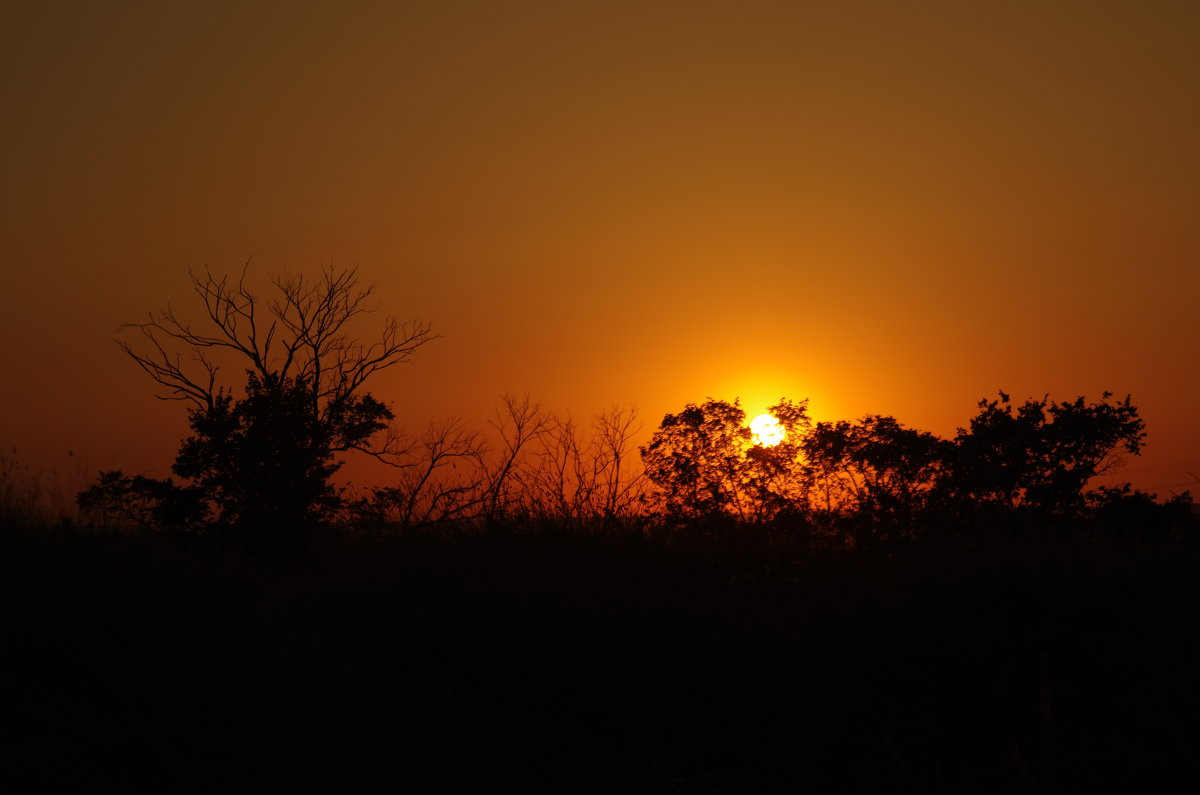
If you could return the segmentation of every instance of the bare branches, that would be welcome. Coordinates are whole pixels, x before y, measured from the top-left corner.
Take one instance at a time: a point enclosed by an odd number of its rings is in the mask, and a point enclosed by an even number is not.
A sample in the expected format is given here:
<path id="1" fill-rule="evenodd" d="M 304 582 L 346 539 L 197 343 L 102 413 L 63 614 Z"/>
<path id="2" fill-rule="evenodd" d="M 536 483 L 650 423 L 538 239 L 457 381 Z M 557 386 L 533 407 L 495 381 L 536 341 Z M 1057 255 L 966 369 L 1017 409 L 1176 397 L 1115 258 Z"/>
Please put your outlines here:
<path id="1" fill-rule="evenodd" d="M 504 395 L 492 423 L 492 445 L 457 421 L 431 426 L 417 439 L 395 435 L 392 464 L 398 471 L 392 486 L 373 490 L 372 497 L 354 506 L 358 517 L 404 530 L 462 521 L 498 522 L 544 520 L 588 526 L 595 522 L 631 517 L 642 509 L 648 482 L 640 468 L 628 461 L 639 426 L 634 409 L 615 407 L 597 416 L 589 431 L 569 418 L 558 418 L 530 396 Z"/>
<path id="2" fill-rule="evenodd" d="M 648 482 L 643 471 L 635 469 L 627 459 L 634 448 L 632 443 L 641 428 L 635 409 L 615 406 L 596 416 L 589 437 L 569 418 L 565 420 L 553 419 L 546 433 L 538 438 L 534 464 L 526 485 L 538 513 L 568 520 L 596 517 L 612 518 L 632 513 L 643 495 Z"/>
<path id="3" fill-rule="evenodd" d="M 629 460 L 636 449 L 634 441 L 643 429 L 636 408 L 616 405 L 597 416 L 595 426 L 595 442 L 597 446 L 597 461 L 601 464 L 596 472 L 597 490 L 602 499 L 601 508 L 605 516 L 614 517 L 631 513 L 644 497 L 649 486 L 649 481 L 644 471 L 637 465 L 641 459 Z"/>
<path id="4" fill-rule="evenodd" d="M 190 272 L 193 290 L 203 308 L 204 320 L 198 325 L 181 318 L 170 306 L 140 323 L 125 324 L 120 331 L 136 330 L 141 336 L 140 344 L 121 338 L 117 343 L 164 391 L 158 396 L 164 399 L 188 400 L 201 409 L 211 407 L 218 391 L 219 363 L 231 360 L 265 377 L 300 378 L 312 384 L 314 416 L 322 417 L 332 404 L 348 400 L 376 373 L 410 360 L 419 348 L 436 338 L 429 324 L 422 321 L 401 322 L 388 317 L 378 339 L 366 345 L 351 336 L 349 326 L 358 317 L 373 311 L 373 286 L 360 287 L 357 268 L 340 269 L 328 265 L 317 280 L 307 280 L 303 275 L 274 277 L 271 282 L 276 294 L 265 304 L 247 285 L 245 268 L 235 281 L 227 275 L 218 277 L 208 269 Z"/>
<path id="5" fill-rule="evenodd" d="M 126 324 L 122 329 L 136 329 L 147 342 L 149 350 L 143 353 L 136 352 L 127 340 L 117 340 L 117 344 L 138 366 L 167 391 L 156 396 L 164 400 L 187 400 L 196 404 L 198 408 L 211 408 L 215 396 L 216 380 L 219 367 L 205 356 L 202 348 L 193 347 L 190 357 L 203 372 L 202 376 L 189 374 L 183 363 L 182 354 L 169 352 L 163 345 L 163 336 L 173 336 L 152 316 L 150 322 L 139 324 Z"/>
<path id="6" fill-rule="evenodd" d="M 532 444 L 551 431 L 555 421 L 541 406 L 527 395 L 520 398 L 507 394 L 502 397 L 502 407 L 497 410 L 496 417 L 490 424 L 497 431 L 500 442 L 498 452 L 499 458 L 493 465 L 487 477 L 488 482 L 485 506 L 486 515 L 490 518 L 499 518 L 512 511 L 518 501 L 518 496 L 521 491 L 524 457 Z"/>
<path id="7" fill-rule="evenodd" d="M 399 464 L 400 473 L 394 485 L 373 490 L 373 499 L 358 505 L 357 510 L 379 522 L 386 522 L 407 530 L 443 524 L 469 518 L 476 514 L 485 496 L 484 463 L 485 447 L 479 435 L 465 427 L 461 420 L 453 420 L 439 425 L 431 423 L 419 439 L 406 440 L 403 462 Z"/>

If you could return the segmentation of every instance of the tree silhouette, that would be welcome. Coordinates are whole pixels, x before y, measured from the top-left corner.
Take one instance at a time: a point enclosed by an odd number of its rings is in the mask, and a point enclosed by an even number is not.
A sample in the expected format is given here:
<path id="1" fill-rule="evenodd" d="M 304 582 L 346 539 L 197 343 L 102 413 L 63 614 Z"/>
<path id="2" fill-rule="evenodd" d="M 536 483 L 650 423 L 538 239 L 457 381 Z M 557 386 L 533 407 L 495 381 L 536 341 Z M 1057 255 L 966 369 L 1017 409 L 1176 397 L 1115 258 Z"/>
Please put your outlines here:
<path id="1" fill-rule="evenodd" d="M 79 507 L 97 517 L 101 526 L 126 525 L 154 532 L 189 532 L 205 527 L 212 519 L 209 503 L 203 490 L 195 485 L 183 486 L 170 479 L 154 479 L 142 475 L 128 476 L 119 471 L 101 472 L 95 484 L 76 496 Z"/>
<path id="2" fill-rule="evenodd" d="M 807 401 L 792 402 L 785 399 L 769 410 L 786 430 L 785 441 L 769 448 L 755 443 L 738 400 L 731 403 L 710 398 L 700 406 L 689 404 L 680 413 L 666 415 L 647 446 L 640 448 L 647 476 L 657 487 L 665 511 L 672 516 L 685 519 L 729 516 L 748 521 L 762 521 L 803 502 L 804 483 L 798 441 L 810 424 L 807 414 Z"/>
<path id="3" fill-rule="evenodd" d="M 855 422 L 842 421 L 818 423 L 803 441 L 802 446 L 818 507 L 827 512 L 854 513 L 867 520 L 878 531 L 889 525 L 894 527 L 906 524 L 925 507 L 939 480 L 947 443 L 930 433 L 906 428 L 891 416 L 867 415 Z"/>
<path id="4" fill-rule="evenodd" d="M 189 419 L 194 435 L 183 441 L 172 471 L 199 486 L 219 507 L 219 519 L 224 525 L 256 528 L 261 531 L 286 528 L 325 519 L 341 504 L 330 479 L 340 466 L 335 454 L 354 449 L 385 427 L 385 420 L 392 418 L 391 411 L 368 394 L 344 396 L 316 417 L 311 410 L 312 386 L 304 378 L 282 378 L 249 371 L 245 397 L 235 401 L 229 393 L 218 393 L 211 408 L 191 410 Z"/>
<path id="5" fill-rule="evenodd" d="M 647 476 L 658 488 L 667 514 L 685 519 L 710 518 L 725 514 L 742 515 L 739 488 L 741 483 L 743 450 L 750 445 L 751 432 L 744 424 L 745 414 L 736 400 L 732 403 L 709 398 L 700 407 L 690 403 L 679 413 L 666 415 L 647 446 L 640 448 Z"/>
<path id="6" fill-rule="evenodd" d="M 590 433 L 570 418 L 551 417 L 551 423 L 546 433 L 539 437 L 533 453 L 527 462 L 530 466 L 525 482 L 525 490 L 531 514 L 561 522 L 579 523 L 599 519 L 609 521 L 631 513 L 641 495 L 642 473 L 631 472 L 626 460 L 632 448 L 632 440 L 640 428 L 635 409 L 613 406 L 595 416 Z"/>
<path id="7" fill-rule="evenodd" d="M 468 429 L 459 421 L 429 425 L 422 436 L 405 442 L 407 452 L 394 484 L 370 489 L 370 496 L 353 502 L 352 512 L 360 527 L 371 531 L 405 531 L 452 523 L 482 522 L 493 527 L 538 524 L 568 527 L 612 526 L 640 514 L 644 505 L 645 475 L 627 461 L 639 426 L 635 409 L 616 405 L 595 416 L 590 432 L 569 418 L 561 419 L 529 396 L 504 395 L 492 423 L 491 439 Z"/>
<path id="8" fill-rule="evenodd" d="M 959 430 L 949 456 L 946 489 L 957 500 L 1008 507 L 1029 507 L 1060 513 L 1081 510 L 1085 501 L 1084 489 L 1091 479 L 1116 467 L 1124 453 L 1139 455 L 1146 428 L 1129 396 L 1120 401 L 1111 400 L 1112 394 L 1105 391 L 1100 402 L 1086 403 L 1082 396 L 1071 402 L 1059 403 L 1045 397 L 1014 406 L 1008 395 L 1000 391 L 999 400 L 979 401 L 980 412 L 971 420 L 968 428 Z"/>
<path id="9" fill-rule="evenodd" d="M 372 310 L 373 287 L 360 286 L 357 270 L 328 267 L 313 281 L 301 275 L 273 278 L 274 295 L 264 302 L 245 285 L 245 270 L 236 281 L 205 271 L 191 274 L 193 289 L 202 302 L 207 320 L 199 325 L 184 321 L 170 307 L 121 329 L 139 335 L 139 346 L 124 338 L 117 343 L 162 389 L 158 398 L 191 402 L 188 420 L 193 435 L 183 442 L 172 470 L 203 490 L 220 525 L 259 529 L 278 528 L 325 519 L 340 503 L 330 479 L 340 466 L 343 452 L 361 451 L 393 464 L 401 452 L 397 436 L 380 434 L 393 414 L 363 388 L 376 373 L 410 360 L 415 352 L 435 337 L 424 322 L 401 323 L 389 317 L 378 340 L 367 345 L 350 336 L 351 322 Z M 238 363 L 246 374 L 243 397 L 236 397 L 230 385 L 218 383 L 220 371 L 230 362 Z M 120 473 L 110 473 L 111 485 L 121 483 Z"/>
<path id="10" fill-rule="evenodd" d="M 783 441 L 771 446 L 755 444 L 746 450 L 742 476 L 742 491 L 746 498 L 746 511 L 752 520 L 763 521 L 787 513 L 801 513 L 806 512 L 810 487 L 803 458 L 803 442 L 813 426 L 807 412 L 808 399 L 795 402 L 784 398 L 776 405 L 769 407 L 768 413 L 776 419 L 784 429 Z"/>
<path id="11" fill-rule="evenodd" d="M 701 405 L 688 404 L 679 414 L 667 414 L 648 445 L 641 449 L 647 476 L 656 487 L 659 503 L 666 516 L 686 520 L 726 516 L 756 523 L 786 514 L 852 519 L 851 525 L 878 539 L 920 533 L 925 521 L 977 507 L 1031 508 L 1061 515 L 1083 516 L 1091 504 L 1099 504 L 1086 489 L 1090 480 L 1114 467 L 1124 454 L 1140 454 L 1145 426 L 1129 397 L 1117 402 L 1106 392 L 1100 402 L 1031 400 L 1017 406 L 1002 392 L 998 401 L 980 401 L 980 413 L 952 441 L 902 425 L 894 417 L 872 414 L 855 421 L 820 422 L 813 427 L 807 415 L 807 403 L 783 400 L 769 411 L 786 427 L 785 441 L 772 447 L 754 444 L 740 404 L 709 399 Z"/>
<path id="12" fill-rule="evenodd" d="M 376 530 L 388 527 L 401 530 L 411 530 L 476 518 L 484 499 L 484 458 L 487 451 L 478 433 L 469 429 L 458 419 L 439 423 L 430 423 L 419 437 L 402 442 L 404 453 L 398 466 L 397 478 L 390 485 L 370 488 L 370 497 L 356 500 L 352 506 L 357 524 Z"/>
<path id="13" fill-rule="evenodd" d="M 482 517 L 490 523 L 524 517 L 529 514 L 528 502 L 531 495 L 531 482 L 537 470 L 536 464 L 531 465 L 529 458 L 537 444 L 551 434 L 556 424 L 555 418 L 528 394 L 521 396 L 505 394 L 493 420 L 489 422 L 496 435 L 496 457 L 486 469 Z"/>

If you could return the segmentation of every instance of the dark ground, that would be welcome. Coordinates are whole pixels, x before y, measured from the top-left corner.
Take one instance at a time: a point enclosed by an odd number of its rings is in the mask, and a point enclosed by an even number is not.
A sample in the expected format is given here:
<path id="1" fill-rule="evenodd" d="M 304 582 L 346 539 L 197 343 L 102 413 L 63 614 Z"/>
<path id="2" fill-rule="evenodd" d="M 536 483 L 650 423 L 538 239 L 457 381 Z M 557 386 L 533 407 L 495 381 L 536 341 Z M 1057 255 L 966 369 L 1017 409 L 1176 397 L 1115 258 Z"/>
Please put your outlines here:
<path id="1" fill-rule="evenodd" d="M 797 553 L 755 540 L 708 539 L 669 545 L 630 535 L 499 533 L 468 537 L 317 543 L 308 560 L 249 557 L 165 539 L 9 529 L 0 534 L 3 656 L 3 791 L 690 793 L 727 792 L 1010 792 L 1191 791 L 1200 768 L 1197 668 L 1200 657 L 1200 545 L 1189 541 L 1115 544 L 1028 537 L 980 546 L 928 545 L 872 554 Z"/>

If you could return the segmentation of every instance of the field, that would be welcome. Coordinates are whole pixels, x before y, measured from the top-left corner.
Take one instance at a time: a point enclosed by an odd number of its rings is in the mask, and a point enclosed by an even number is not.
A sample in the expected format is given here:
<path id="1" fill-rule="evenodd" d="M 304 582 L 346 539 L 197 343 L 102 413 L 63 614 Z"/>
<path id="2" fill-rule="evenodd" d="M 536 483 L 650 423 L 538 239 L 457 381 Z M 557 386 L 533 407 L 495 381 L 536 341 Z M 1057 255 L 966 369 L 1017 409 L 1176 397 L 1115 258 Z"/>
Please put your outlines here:
<path id="1" fill-rule="evenodd" d="M 1196 775 L 1197 663 L 1200 659 L 1200 546 L 1187 537 L 1163 542 L 1087 542 L 1034 530 L 973 545 L 928 543 L 854 554 L 809 548 L 750 530 L 648 536 L 635 530 L 590 532 L 520 527 L 385 539 L 313 538 L 299 555 L 252 555 L 166 537 L 97 534 L 69 528 L 5 528 L 2 537 L 6 756 L 0 786 L 6 791 L 695 793 L 718 792 L 1032 792 L 1163 791 Z"/>

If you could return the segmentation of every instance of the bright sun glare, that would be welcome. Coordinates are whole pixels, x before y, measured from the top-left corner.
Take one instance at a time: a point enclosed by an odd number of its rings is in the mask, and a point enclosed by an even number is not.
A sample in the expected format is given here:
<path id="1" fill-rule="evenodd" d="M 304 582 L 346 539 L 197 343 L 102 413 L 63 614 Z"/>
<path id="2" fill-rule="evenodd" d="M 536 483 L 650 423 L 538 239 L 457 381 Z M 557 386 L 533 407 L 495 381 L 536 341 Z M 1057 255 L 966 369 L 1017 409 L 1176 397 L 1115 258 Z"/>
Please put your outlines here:
<path id="1" fill-rule="evenodd" d="M 782 442 L 785 436 L 785 429 L 776 418 L 769 414 L 761 414 L 753 419 L 750 423 L 750 428 L 755 442 L 766 447 L 774 446 Z"/>

